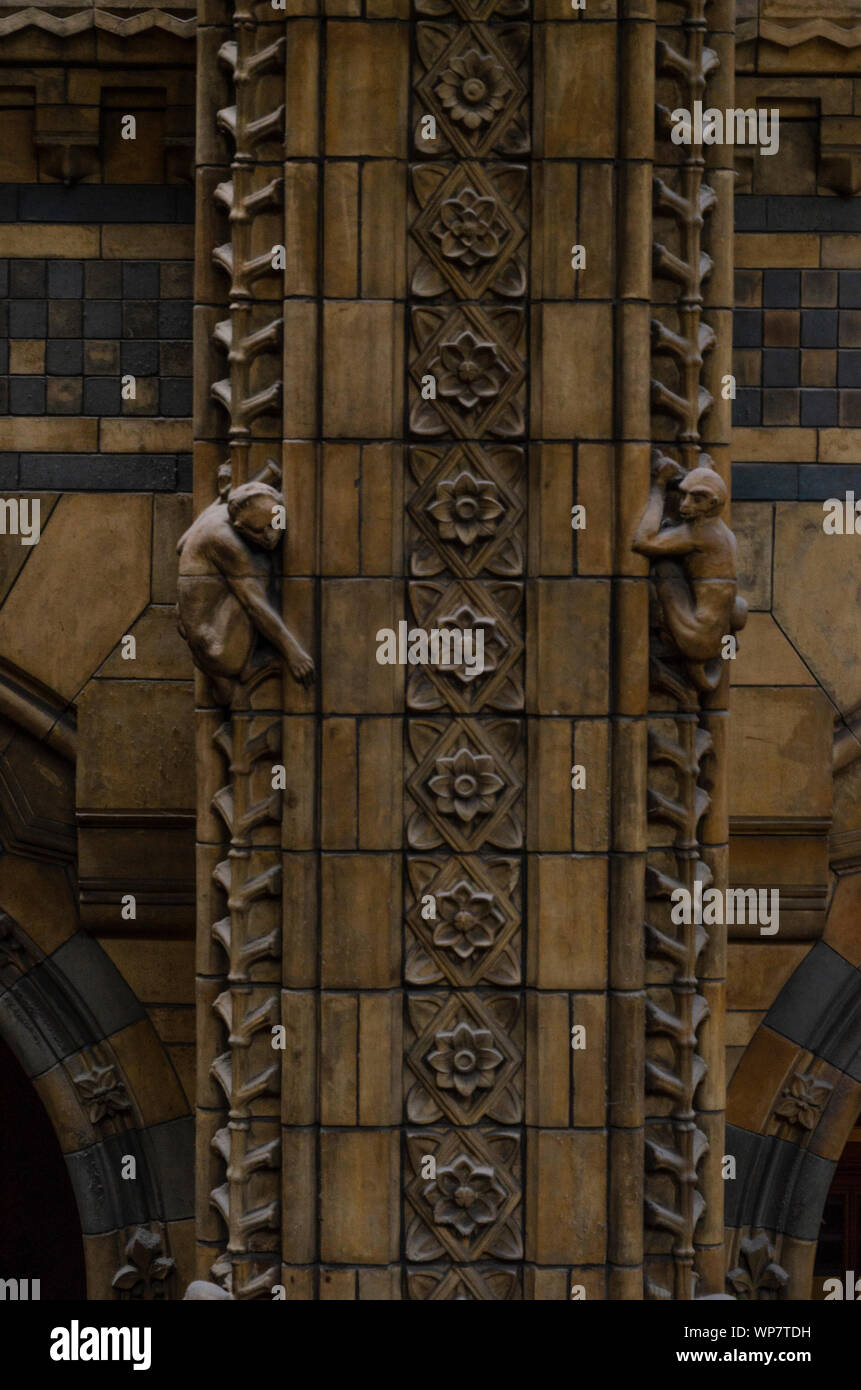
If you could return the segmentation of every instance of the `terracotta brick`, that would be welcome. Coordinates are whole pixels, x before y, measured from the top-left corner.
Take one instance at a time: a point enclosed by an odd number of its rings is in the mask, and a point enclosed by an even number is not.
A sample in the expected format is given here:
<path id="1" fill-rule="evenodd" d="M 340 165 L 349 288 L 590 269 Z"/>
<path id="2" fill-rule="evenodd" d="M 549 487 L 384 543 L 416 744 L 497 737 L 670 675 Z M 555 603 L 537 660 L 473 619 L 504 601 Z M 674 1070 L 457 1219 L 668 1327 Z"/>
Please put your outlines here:
<path id="1" fill-rule="evenodd" d="M 171 419 L 102 419 L 99 423 L 99 438 L 101 450 L 108 453 L 169 452 L 190 452 L 192 441 L 190 421 Z"/>
<path id="2" fill-rule="evenodd" d="M 576 503 L 585 507 L 585 528 L 574 531 L 577 560 L 577 573 L 581 575 L 600 575 L 610 573 L 612 568 L 611 527 L 602 524 L 606 499 L 611 495 L 614 466 L 614 451 L 610 445 L 580 444 L 577 455 L 577 472 Z"/>
<path id="3" fill-rule="evenodd" d="M 402 1085 L 401 1081 L 403 1044 L 402 1033 L 403 1004 L 400 994 L 363 994 L 359 996 L 358 1052 L 359 1064 L 358 1101 L 358 1121 L 362 1126 L 398 1125 L 402 1112 Z"/>
<path id="4" fill-rule="evenodd" d="M 321 736 L 321 845 L 326 849 L 356 848 L 358 804 L 357 771 L 356 720 L 348 718 L 328 718 L 323 721 Z"/>
<path id="5" fill-rule="evenodd" d="M 159 1124 L 187 1114 L 189 1107 L 183 1090 L 150 1021 L 144 1019 L 111 1036 L 110 1042 L 125 1075 L 144 1124 Z"/>
<path id="6" fill-rule="evenodd" d="M 613 24 L 573 25 L 569 23 L 551 23 L 536 32 L 536 38 L 541 45 L 544 70 L 542 124 L 538 138 L 539 152 L 549 158 L 613 158 L 616 151 L 615 106 L 608 108 L 603 96 L 616 82 L 616 33 Z"/>
<path id="7" fill-rule="evenodd" d="M 358 1080 L 358 1056 L 356 1044 L 358 1029 L 358 996 L 354 994 L 329 994 L 324 992 L 320 998 L 320 1120 L 325 1125 L 355 1125 L 357 1120 Z"/>
<path id="8" fill-rule="evenodd" d="M 285 165 L 284 200 L 286 266 L 284 276 L 284 292 L 286 296 L 314 294 L 317 286 L 318 230 L 318 170 L 315 164 L 289 162 Z"/>
<path id="9" fill-rule="evenodd" d="M 573 815 L 575 794 L 571 786 L 573 758 L 573 721 L 545 718 L 529 722 L 527 846 L 531 850 L 549 852 L 570 852 L 573 848 Z"/>
<path id="10" fill-rule="evenodd" d="M 396 628 L 402 613 L 403 596 L 399 585 L 389 580 L 332 580 L 323 582 L 322 623 L 322 663 L 321 686 L 324 711 L 335 713 L 395 713 L 402 708 L 404 667 L 397 665 L 380 665 L 376 659 L 378 629 Z"/>
<path id="11" fill-rule="evenodd" d="M 383 1264 L 397 1258 L 399 1229 L 398 1179 L 400 1169 L 397 1134 L 384 1131 L 344 1131 L 335 1133 L 325 1132 L 320 1135 L 322 1215 L 321 1230 L 321 1257 L 325 1261 Z"/>
<path id="12" fill-rule="evenodd" d="M 56 418 L 12 416 L 4 418 L 3 435 L 5 447 L 10 450 L 64 452 L 95 452 L 98 447 L 98 420 L 81 418 Z"/>
<path id="13" fill-rule="evenodd" d="M 281 1221 L 282 1255 L 286 1262 L 313 1262 L 316 1257 L 316 1211 L 318 1180 L 316 1150 L 316 1134 L 314 1130 L 283 1128 L 281 1137 L 282 1223 Z M 313 1296 L 306 1292 L 298 1296 L 309 1297 Z"/>
<path id="14" fill-rule="evenodd" d="M 574 504 L 574 471 L 573 450 L 570 444 L 543 444 L 532 445 L 529 475 L 529 574 L 573 574 L 574 534 L 571 525 L 571 509 Z"/>
<path id="15" fill-rule="evenodd" d="M 386 301 L 335 301 L 324 304 L 324 369 L 323 433 L 328 437 L 389 438 L 400 431 L 403 404 L 403 315 L 400 306 Z"/>
<path id="16" fill-rule="evenodd" d="M 9 340 L 9 374 L 41 375 L 44 371 L 45 363 L 45 340 Z"/>
<path id="17" fill-rule="evenodd" d="M 359 514 L 360 454 L 358 444 L 324 444 L 322 450 L 322 507 L 325 519 L 322 537 L 322 573 L 334 575 L 357 575 L 359 568 Z"/>
<path id="18" fill-rule="evenodd" d="M 534 429 L 542 438 L 609 438 L 612 433 L 612 345 L 611 310 L 607 304 L 579 303 L 546 303 L 533 310 L 533 338 L 535 357 L 532 368 L 532 408 L 535 415 Z"/>
<path id="19" fill-rule="evenodd" d="M 319 58 L 320 26 L 317 20 L 298 20 L 290 24 L 290 39 L 287 46 L 285 132 L 285 152 L 288 157 L 312 157 L 319 151 Z M 316 5 L 304 12 L 314 12 Z"/>
<path id="20" fill-rule="evenodd" d="M 406 198 L 408 174 L 405 163 L 385 160 L 375 160 L 364 163 L 361 170 L 362 204 L 361 245 L 361 293 L 364 298 L 398 298 L 405 293 L 406 264 L 406 246 L 403 231 L 406 224 Z"/>
<path id="21" fill-rule="evenodd" d="M 800 1050 L 798 1045 L 767 1028 L 760 1028 L 754 1036 L 734 1074 L 727 1100 L 727 1123 L 755 1132 L 764 1132 L 769 1116 L 783 1086 L 789 1079 Z"/>
<path id="22" fill-rule="evenodd" d="M 286 1044 L 282 1057 L 281 1080 L 281 1116 L 284 1124 L 296 1126 L 313 1124 L 317 1117 L 317 999 L 314 993 L 289 990 L 282 994 L 282 1022 L 286 1030 Z"/>
<path id="23" fill-rule="evenodd" d="M 767 266 L 771 268 L 786 267 L 818 267 L 820 263 L 820 239 L 816 234 L 788 233 L 775 234 L 744 233 L 734 236 L 735 265 L 739 268 Z M 823 241 L 823 265 L 829 264 L 824 255 L 825 238 Z"/>
<path id="24" fill-rule="evenodd" d="M 316 351 L 317 329 L 317 306 L 311 301 L 288 301 L 284 302 L 284 430 L 286 435 L 294 439 L 302 439 L 315 436 L 317 432 L 317 368 Z"/>
<path id="25" fill-rule="evenodd" d="M 568 1054 L 570 1061 L 571 1087 L 573 1099 L 572 1118 L 575 1126 L 598 1127 L 604 1125 L 606 1118 L 605 1084 L 608 1046 L 606 996 L 600 993 L 574 994 L 571 998 L 571 1025 L 585 1028 L 585 1048 L 572 1049 L 570 1030 Z"/>
<path id="26" fill-rule="evenodd" d="M 404 468 L 402 449 L 389 444 L 372 444 L 362 446 L 361 467 L 360 567 L 362 575 L 399 575 L 403 569 L 403 485 Z"/>
<path id="27" fill-rule="evenodd" d="M 340 1269 L 321 1269 L 320 1274 L 319 1297 L 321 1301 L 348 1301 L 355 1300 L 357 1296 L 357 1282 L 355 1270 Z"/>
<path id="28" fill-rule="evenodd" d="M 727 957 L 728 1008 L 767 1011 L 786 982 L 811 948 L 811 943 L 769 944 L 765 946 L 759 943 L 729 942 Z"/>
<path id="29" fill-rule="evenodd" d="M 531 1130 L 527 1130 L 527 1207 L 533 1218 L 527 1225 L 525 1252 L 527 1259 L 551 1265 L 600 1264 L 605 1260 L 606 1223 L 604 1215 L 606 1183 L 606 1140 L 603 1134 L 586 1131 Z"/>
<path id="30" fill-rule="evenodd" d="M 358 848 L 367 850 L 400 849 L 402 840 L 403 808 L 403 741 L 401 720 L 387 718 L 365 718 L 358 722 Z"/>
<path id="31" fill-rule="evenodd" d="M 105 258 L 140 259 L 151 260 L 192 259 L 194 251 L 194 232 L 192 226 L 173 224 L 140 224 L 117 224 L 104 226 L 101 230 L 101 255 Z M 66 250 L 67 255 L 74 254 Z"/>
<path id="32" fill-rule="evenodd" d="M 528 940 L 528 983 L 542 989 L 598 989 L 604 987 L 607 955 L 606 926 L 607 902 L 607 864 L 603 858 L 555 855 L 533 855 L 530 859 L 529 889 L 530 933 Z"/>
<path id="33" fill-rule="evenodd" d="M 578 852 L 592 852 L 606 850 L 609 846 L 610 771 L 609 724 L 608 720 L 578 720 L 574 722 L 573 764 L 585 768 L 586 785 L 578 790 L 571 789 L 574 818 L 574 849 Z"/>
<path id="34" fill-rule="evenodd" d="M 570 1010 L 568 993 L 538 994 L 530 992 L 526 999 L 526 1123 L 532 1126 L 566 1128 L 570 1122 L 571 1086 L 569 1057 L 571 1037 L 569 1017 Z"/>
<path id="35" fill-rule="evenodd" d="M 388 854 L 365 855 L 325 854 L 322 861 L 321 879 L 322 983 L 327 988 L 390 988 L 397 984 L 400 960 L 400 862 Z"/>
<path id="36" fill-rule="evenodd" d="M 581 167 L 574 161 L 558 162 L 540 161 L 535 163 L 532 184 L 532 295 L 539 299 L 572 299 L 577 283 L 577 274 L 572 267 L 572 246 L 580 240 L 578 233 L 578 172 Z"/>
<path id="37" fill-rule="evenodd" d="M 359 233 L 359 165 L 355 162 L 329 160 L 325 165 L 324 190 L 323 284 L 325 296 L 347 298 L 356 296 L 358 287 Z"/>
<path id="38" fill-rule="evenodd" d="M 764 429 L 745 428 L 733 430 L 733 458 L 740 462 L 815 462 L 817 455 L 817 436 L 815 430 L 799 428 L 782 429 L 778 428 Z"/>
<path id="39" fill-rule="evenodd" d="M 311 848 L 314 844 L 315 806 L 318 779 L 316 765 L 316 730 L 313 718 L 292 715 L 283 721 L 281 757 L 287 773 L 287 789 L 284 799 L 284 810 L 282 820 L 282 844 L 286 849 L 298 850 Z"/>
<path id="40" fill-rule="evenodd" d="M 607 645 L 609 629 L 610 584 L 605 581 L 580 579 L 546 579 L 535 582 L 527 594 L 527 707 L 541 714 L 600 714 L 605 711 L 608 693 L 608 668 Z"/>
<path id="41" fill-rule="evenodd" d="M 0 256 L 21 257 L 91 258 L 100 256 L 100 228 L 96 226 L 65 224 L 28 224 L 24 225 L 0 224 Z"/>
<path id="42" fill-rule="evenodd" d="M 378 20 L 371 22 L 344 23 L 332 20 L 327 27 L 327 79 L 325 129 L 326 151 L 329 156 L 370 155 L 386 157 L 405 156 L 408 129 L 407 102 L 409 87 L 409 36 L 405 25 Z M 351 75 L 348 83 L 342 79 L 346 70 Z"/>

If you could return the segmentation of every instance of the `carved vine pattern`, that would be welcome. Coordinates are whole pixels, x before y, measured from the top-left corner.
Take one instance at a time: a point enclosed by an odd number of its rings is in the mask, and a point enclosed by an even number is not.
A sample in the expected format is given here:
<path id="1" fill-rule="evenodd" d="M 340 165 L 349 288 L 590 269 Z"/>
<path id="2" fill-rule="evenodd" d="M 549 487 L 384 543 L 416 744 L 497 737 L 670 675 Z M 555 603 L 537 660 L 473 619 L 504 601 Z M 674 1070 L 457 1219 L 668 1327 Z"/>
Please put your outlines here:
<path id="1" fill-rule="evenodd" d="M 271 788 L 271 767 L 280 760 L 282 687 L 280 666 L 272 663 L 235 687 L 230 709 L 212 741 L 225 781 L 212 800 L 228 836 L 213 876 L 219 910 L 210 931 L 224 965 L 220 989 L 213 1006 L 223 1038 L 222 1049 L 212 1060 L 210 1073 L 224 1096 L 224 1112 L 211 1144 L 224 1174 L 209 1198 L 224 1223 L 225 1246 L 212 1268 L 213 1277 L 239 1299 L 265 1298 L 280 1276 L 280 1138 L 271 1118 L 277 1113 L 280 1093 L 280 1054 L 271 1047 L 271 1026 L 280 1023 L 281 867 L 278 842 L 282 800 Z M 229 239 L 214 248 L 212 261 L 224 275 L 229 312 L 213 330 L 213 354 L 224 365 L 210 392 L 228 423 L 229 464 L 219 471 L 220 490 L 250 480 L 252 444 L 280 438 L 282 347 L 281 277 L 272 268 L 271 248 L 282 239 L 285 34 L 283 20 L 257 21 L 252 4 L 236 0 L 231 35 L 217 55 L 231 84 L 231 102 L 216 113 L 216 125 L 232 148 L 230 177 L 215 188 L 214 201 L 225 219 Z M 281 469 L 269 460 L 256 475 L 278 484 Z"/>
<path id="2" fill-rule="evenodd" d="M 528 201 L 528 88 L 529 30 L 526 0 L 417 0 L 413 114 L 415 162 L 410 171 L 410 435 L 408 487 L 409 608 L 413 623 L 424 628 L 476 629 L 484 633 L 484 669 L 424 666 L 408 670 L 406 962 L 407 1294 L 410 1298 L 495 1300 L 521 1297 L 523 1045 L 521 946 L 524 757 L 523 612 L 526 398 L 525 328 Z M 436 120 L 436 139 L 423 139 L 422 118 Z M 435 917 L 421 915 L 429 896 L 435 903 Z"/>
<path id="3" fill-rule="evenodd" d="M 711 804 L 706 784 L 712 752 L 712 738 L 702 721 L 702 698 L 691 682 L 683 660 L 665 635 L 652 631 L 647 812 L 653 826 L 646 878 L 646 945 L 648 978 L 667 981 L 647 989 L 646 1053 L 645 1298 L 685 1300 L 697 1297 L 696 1235 L 707 1202 L 703 1193 L 703 1164 L 710 1145 L 697 1109 L 697 1090 L 707 1071 L 699 1033 L 710 1011 L 697 976 L 707 937 L 702 925 L 671 925 L 668 900 L 675 889 L 713 881 L 698 840 L 699 824 Z M 682 147 L 680 162 L 654 181 L 655 236 L 653 262 L 655 279 L 665 282 L 655 297 L 662 305 L 652 323 L 652 409 L 661 449 L 690 471 L 701 463 L 701 424 L 714 402 L 703 382 L 703 364 L 716 339 L 703 317 L 704 289 L 713 265 L 702 244 L 717 197 L 705 181 L 702 147 Z M 687 0 L 672 42 L 657 40 L 658 73 L 672 92 L 671 108 L 688 108 L 704 98 L 709 76 L 719 63 L 706 41 L 708 0 Z M 658 149 L 671 164 L 669 108 L 657 106 Z"/>

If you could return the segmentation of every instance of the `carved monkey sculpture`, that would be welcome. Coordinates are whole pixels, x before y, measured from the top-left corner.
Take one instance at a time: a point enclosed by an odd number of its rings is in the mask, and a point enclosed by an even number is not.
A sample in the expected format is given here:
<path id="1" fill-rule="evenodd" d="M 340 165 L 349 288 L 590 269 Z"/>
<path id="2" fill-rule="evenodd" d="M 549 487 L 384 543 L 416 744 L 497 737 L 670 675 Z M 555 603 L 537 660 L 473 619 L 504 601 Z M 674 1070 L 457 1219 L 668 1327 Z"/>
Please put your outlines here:
<path id="1" fill-rule="evenodd" d="M 674 460 L 656 450 L 652 464 L 652 482 L 648 502 L 633 541 L 633 549 L 653 560 L 653 579 L 665 627 L 685 659 L 690 680 L 701 690 L 715 688 L 721 668 L 713 663 L 720 658 L 723 638 L 743 628 L 747 617 L 747 603 L 737 594 L 736 539 L 720 516 L 727 499 L 726 487 L 707 455 L 701 455 L 700 466 L 687 472 Z M 678 522 L 665 522 L 669 488 L 679 489 Z"/>
<path id="2" fill-rule="evenodd" d="M 283 658 L 297 682 L 308 686 L 314 681 L 314 663 L 271 602 L 268 591 L 272 573 L 271 555 L 284 532 L 273 525 L 275 508 L 283 505 L 283 495 L 264 481 L 254 480 L 233 488 L 223 487 L 219 498 L 203 511 L 178 541 L 179 570 L 177 614 L 179 631 L 189 645 L 196 665 L 209 677 L 218 703 L 229 705 L 235 684 L 247 680 L 257 665 L 258 637 L 264 637 Z"/>

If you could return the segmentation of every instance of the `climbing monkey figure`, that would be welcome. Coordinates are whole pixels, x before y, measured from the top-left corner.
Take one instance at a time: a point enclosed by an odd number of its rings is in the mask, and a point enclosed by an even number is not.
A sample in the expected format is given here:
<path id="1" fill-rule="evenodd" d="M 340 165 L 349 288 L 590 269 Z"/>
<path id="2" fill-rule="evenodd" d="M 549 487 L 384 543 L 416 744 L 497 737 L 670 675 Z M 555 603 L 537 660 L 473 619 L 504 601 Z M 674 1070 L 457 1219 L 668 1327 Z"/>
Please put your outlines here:
<path id="1" fill-rule="evenodd" d="M 223 473 L 219 497 L 200 514 L 176 545 L 179 562 L 177 618 L 179 631 L 190 647 L 196 665 L 209 677 L 218 703 L 229 706 L 235 684 L 244 682 L 265 660 L 258 651 L 258 638 L 263 637 L 283 658 L 297 682 L 307 686 L 314 682 L 314 662 L 284 622 L 269 596 L 272 568 L 271 555 L 285 532 L 274 525 L 275 509 L 284 505 L 283 494 L 261 478 L 232 488 Z"/>
<path id="2" fill-rule="evenodd" d="M 737 594 L 736 539 L 720 516 L 727 499 L 726 486 L 707 455 L 700 455 L 700 466 L 687 473 L 677 462 L 656 450 L 652 462 L 652 481 L 648 501 L 633 542 L 633 549 L 653 560 L 652 573 L 663 625 L 684 657 L 691 682 L 700 690 L 714 689 L 720 677 L 722 639 L 743 628 L 747 617 L 747 603 Z M 666 511 L 677 512 L 678 520 L 666 519 Z"/>

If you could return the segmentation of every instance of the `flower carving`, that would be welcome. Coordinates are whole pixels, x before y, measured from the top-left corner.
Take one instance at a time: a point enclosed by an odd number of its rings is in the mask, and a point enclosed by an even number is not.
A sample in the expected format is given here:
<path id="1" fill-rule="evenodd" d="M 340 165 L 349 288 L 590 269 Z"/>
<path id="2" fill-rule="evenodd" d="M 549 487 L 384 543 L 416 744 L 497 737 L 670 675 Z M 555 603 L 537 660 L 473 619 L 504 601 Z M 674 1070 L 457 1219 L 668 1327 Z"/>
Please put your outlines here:
<path id="1" fill-rule="evenodd" d="M 727 1274 L 727 1281 L 739 1299 L 750 1301 L 768 1298 L 769 1294 L 780 1290 L 788 1281 L 788 1274 L 775 1260 L 775 1251 L 764 1232 L 757 1237 L 742 1239 L 740 1249 L 740 1265 Z"/>
<path id="2" fill-rule="evenodd" d="M 490 55 L 481 53 L 476 49 L 469 49 L 466 53 L 451 58 L 435 89 L 437 95 L 452 118 L 472 131 L 489 122 L 503 106 L 506 98 L 512 89 L 510 81 L 501 65 Z"/>
<path id="3" fill-rule="evenodd" d="M 463 604 L 451 614 L 438 617 L 437 624 L 441 630 L 457 631 L 462 634 L 472 632 L 473 656 L 477 656 L 478 651 L 477 634 L 482 633 L 481 664 L 476 660 L 468 666 L 465 659 L 458 664 L 440 665 L 440 669 L 460 680 L 465 686 L 480 676 L 486 675 L 497 668 L 497 657 L 492 650 L 494 643 L 498 650 L 504 647 L 496 630 L 497 624 L 496 619 L 478 614 L 467 604 Z M 466 651 L 465 642 L 460 650 Z"/>
<path id="4" fill-rule="evenodd" d="M 494 258 L 500 250 L 500 234 L 505 232 L 506 226 L 499 213 L 496 198 L 480 195 L 473 187 L 467 185 L 457 196 L 445 200 L 440 207 L 438 219 L 432 229 L 432 234 L 440 242 L 442 254 L 448 259 L 460 261 L 463 266 L 472 268 L 481 260 Z"/>
<path id="5" fill-rule="evenodd" d="M 483 400 L 493 400 L 499 393 L 508 370 L 500 358 L 493 343 L 480 341 L 470 330 L 464 330 L 455 341 L 441 344 L 439 359 L 443 369 L 438 375 L 437 388 L 441 396 L 454 399 L 466 410 L 471 410 Z"/>
<path id="6" fill-rule="evenodd" d="M 796 1073 L 792 1078 L 790 1085 L 782 1091 L 781 1098 L 774 1109 L 774 1116 L 787 1120 L 790 1124 L 813 1131 L 832 1086 L 826 1082 L 819 1082 L 810 1074 Z"/>
<path id="7" fill-rule="evenodd" d="M 113 1065 L 96 1067 L 74 1078 L 75 1085 L 88 1108 L 88 1116 L 91 1123 L 95 1125 L 112 1115 L 130 1110 L 131 1106 L 123 1085 Z"/>
<path id="8" fill-rule="evenodd" d="M 429 780 L 428 787 L 437 799 L 437 810 L 444 815 L 456 814 L 463 822 L 470 823 L 478 813 L 489 813 L 493 811 L 497 793 L 504 787 L 504 782 L 493 770 L 493 759 L 487 754 L 474 754 L 467 748 L 460 748 L 452 755 L 438 757 L 435 762 L 436 775 Z"/>
<path id="9" fill-rule="evenodd" d="M 436 1073 L 436 1085 L 442 1089 L 456 1090 L 460 1097 L 470 1098 L 477 1089 L 490 1089 L 494 1083 L 494 1074 L 504 1057 L 494 1046 L 491 1031 L 473 1027 L 466 1021 L 460 1021 L 452 1030 L 439 1032 L 435 1038 L 436 1050 L 428 1055 L 427 1061 Z"/>
<path id="10" fill-rule="evenodd" d="M 441 948 L 450 948 L 461 960 L 469 960 L 476 951 L 491 947 L 502 918 L 495 906 L 493 894 L 474 890 L 465 880 L 460 880 L 452 889 L 437 895 L 437 906 L 441 914 L 433 933 L 434 944 Z"/>
<path id="11" fill-rule="evenodd" d="M 132 1298 L 148 1300 L 161 1299 L 166 1296 L 164 1284 L 175 1268 L 174 1261 L 163 1253 L 162 1236 L 144 1227 L 138 1227 L 125 1248 L 126 1264 L 117 1272 L 112 1282 L 113 1288 L 130 1294 Z"/>
<path id="12" fill-rule="evenodd" d="M 475 1163 L 468 1155 L 461 1153 L 457 1158 L 437 1171 L 436 1181 L 425 1190 L 425 1196 L 433 1205 L 433 1221 L 438 1225 L 452 1225 L 462 1237 L 471 1237 L 479 1226 L 490 1224 L 496 1217 L 505 1192 L 496 1179 L 493 1167 Z"/>
<path id="13" fill-rule="evenodd" d="M 441 539 L 447 541 L 457 540 L 463 546 L 471 546 L 478 538 L 494 535 L 497 521 L 504 510 L 496 485 L 490 480 L 479 479 L 464 470 L 454 478 L 444 479 L 438 483 L 434 500 L 426 509 L 437 525 Z"/>

